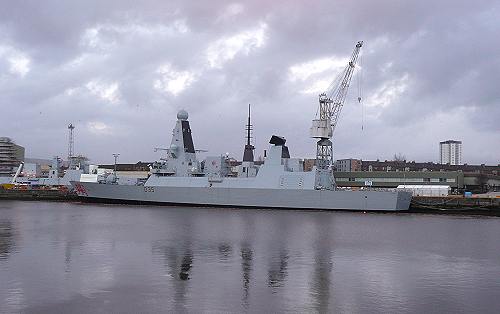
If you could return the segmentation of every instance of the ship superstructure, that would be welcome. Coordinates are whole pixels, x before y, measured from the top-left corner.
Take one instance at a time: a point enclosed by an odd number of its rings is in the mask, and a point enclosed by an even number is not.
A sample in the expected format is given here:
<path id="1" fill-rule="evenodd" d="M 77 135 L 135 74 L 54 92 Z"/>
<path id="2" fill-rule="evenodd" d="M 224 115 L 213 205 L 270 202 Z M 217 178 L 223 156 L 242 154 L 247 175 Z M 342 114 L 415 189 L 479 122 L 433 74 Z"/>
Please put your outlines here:
<path id="1" fill-rule="evenodd" d="M 192 138 L 187 113 L 184 109 L 177 114 L 177 121 L 173 133 L 170 147 L 167 151 L 167 157 L 160 161 L 153 163 L 150 176 L 143 186 L 174 186 L 197 187 L 254 188 L 283 188 L 314 189 L 314 173 L 304 172 L 300 170 L 300 162 L 296 158 L 291 161 L 284 137 L 272 136 L 270 143 L 270 147 L 264 164 L 258 168 L 254 165 L 254 161 L 246 160 L 241 163 L 238 177 L 230 176 L 230 166 L 228 157 L 224 155 L 207 157 L 202 164 L 198 159 Z M 270 176 L 275 177 L 276 180 L 269 180 Z M 244 149 L 248 150 L 248 143 Z"/>
<path id="2" fill-rule="evenodd" d="M 158 177 L 180 177 L 199 176 L 203 175 L 201 164 L 198 160 L 191 133 L 190 125 L 188 119 L 188 113 L 184 110 L 180 110 L 177 115 L 177 121 L 174 129 L 172 133 L 171 143 L 168 149 L 165 149 L 168 157 L 154 163 L 151 170 L 152 175 Z"/>

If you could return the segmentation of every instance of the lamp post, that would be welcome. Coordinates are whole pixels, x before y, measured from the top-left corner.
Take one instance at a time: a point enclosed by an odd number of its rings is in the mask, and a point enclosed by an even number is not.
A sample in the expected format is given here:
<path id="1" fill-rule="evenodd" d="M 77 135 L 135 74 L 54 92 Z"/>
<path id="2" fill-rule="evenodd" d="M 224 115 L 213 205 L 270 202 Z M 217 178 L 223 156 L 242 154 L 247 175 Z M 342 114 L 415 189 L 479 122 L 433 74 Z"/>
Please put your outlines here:
<path id="1" fill-rule="evenodd" d="M 117 164 L 117 160 L 120 154 L 119 153 L 115 153 L 114 155 L 113 153 L 114 161 L 114 172 L 116 176 Z"/>

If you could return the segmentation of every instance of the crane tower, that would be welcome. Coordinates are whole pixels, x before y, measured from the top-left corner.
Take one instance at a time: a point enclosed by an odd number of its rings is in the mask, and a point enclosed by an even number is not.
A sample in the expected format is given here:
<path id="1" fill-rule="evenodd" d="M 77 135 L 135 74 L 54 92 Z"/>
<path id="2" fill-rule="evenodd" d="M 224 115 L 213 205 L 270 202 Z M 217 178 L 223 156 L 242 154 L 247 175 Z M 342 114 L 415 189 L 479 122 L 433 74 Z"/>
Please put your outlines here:
<path id="1" fill-rule="evenodd" d="M 334 189 L 335 187 L 333 176 L 331 172 L 331 166 L 333 163 L 333 148 L 331 139 L 339 118 L 340 113 L 344 103 L 350 83 L 356 64 L 363 41 L 359 41 L 356 45 L 348 63 L 343 71 L 337 79 L 333 81 L 325 92 L 319 95 L 319 117 L 313 121 L 311 129 L 311 137 L 317 139 L 316 166 L 316 180 L 315 185 L 316 189 Z"/>

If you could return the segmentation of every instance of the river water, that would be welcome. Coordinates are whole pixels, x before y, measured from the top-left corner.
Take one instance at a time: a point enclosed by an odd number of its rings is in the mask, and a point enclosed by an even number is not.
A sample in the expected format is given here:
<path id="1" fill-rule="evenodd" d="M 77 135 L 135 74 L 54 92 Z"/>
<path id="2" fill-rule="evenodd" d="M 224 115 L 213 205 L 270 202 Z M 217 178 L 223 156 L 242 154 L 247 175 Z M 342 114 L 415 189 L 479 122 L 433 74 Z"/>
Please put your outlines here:
<path id="1" fill-rule="evenodd" d="M 0 312 L 53 313 L 196 313 L 245 312 L 268 313 L 500 313 L 500 219 L 491 217 L 455 216 L 412 214 L 371 214 L 343 212 L 256 210 L 105 205 L 70 203 L 0 201 Z"/>

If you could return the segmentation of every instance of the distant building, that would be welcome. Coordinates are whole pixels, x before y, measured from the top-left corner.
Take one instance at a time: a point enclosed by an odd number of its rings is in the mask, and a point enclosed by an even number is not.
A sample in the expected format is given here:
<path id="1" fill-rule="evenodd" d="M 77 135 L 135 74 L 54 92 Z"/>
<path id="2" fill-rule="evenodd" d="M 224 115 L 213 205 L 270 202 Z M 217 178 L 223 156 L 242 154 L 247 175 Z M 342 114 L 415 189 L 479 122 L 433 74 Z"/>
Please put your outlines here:
<path id="1" fill-rule="evenodd" d="M 25 163 L 22 171 L 22 175 L 25 177 L 41 177 L 42 173 L 41 165 L 40 164 L 32 163 Z"/>
<path id="2" fill-rule="evenodd" d="M 25 157 L 25 148 L 22 146 L 15 144 L 13 145 L 14 149 L 14 154 L 16 159 L 19 163 L 23 161 L 24 161 Z"/>
<path id="3" fill-rule="evenodd" d="M 454 189 L 464 189 L 464 173 L 459 171 L 441 172 L 422 172 L 406 171 L 374 171 L 342 172 L 338 171 L 333 173 L 339 187 L 361 187 L 368 186 L 378 188 L 395 188 L 399 185 L 447 185 Z"/>
<path id="4" fill-rule="evenodd" d="M 447 141 L 443 141 L 439 143 L 440 151 L 440 164 L 458 165 L 462 165 L 462 141 L 448 140 Z"/>
<path id="5" fill-rule="evenodd" d="M 340 160 L 336 160 L 334 164 L 334 168 L 338 171 L 343 172 L 350 172 L 361 171 L 361 160 L 357 159 L 338 159 Z"/>
<path id="6" fill-rule="evenodd" d="M 361 171 L 396 171 L 394 172 L 403 171 L 420 171 L 424 172 L 429 171 L 447 172 L 448 171 L 460 171 L 466 173 L 486 174 L 495 175 L 500 175 L 500 164 L 496 165 L 487 165 L 483 164 L 479 165 L 467 165 L 469 164 L 456 165 L 444 164 L 429 162 L 401 161 L 393 161 L 387 160 L 383 161 L 377 160 L 373 161 L 367 160 L 362 160 L 362 167 Z"/>
<path id="7" fill-rule="evenodd" d="M 49 159 L 33 158 L 26 158 L 26 156 L 24 160 L 25 162 L 25 166 L 24 164 L 22 175 L 25 176 L 48 177 L 51 167 L 53 161 Z"/>
<path id="8" fill-rule="evenodd" d="M 24 155 L 25 151 L 24 147 L 15 144 L 10 138 L 6 137 L 0 137 L 0 176 L 9 176 L 14 174 L 20 163 L 24 161 Z"/>
<path id="9" fill-rule="evenodd" d="M 413 197 L 414 196 L 447 196 L 449 195 L 451 191 L 451 187 L 448 185 L 398 185 L 396 189 L 401 190 L 412 192 Z"/>
<path id="10" fill-rule="evenodd" d="M 450 185 L 452 189 L 457 190 L 467 189 L 468 191 L 483 192 L 488 190 L 495 191 L 500 190 L 500 164 L 496 165 L 467 165 L 469 164 L 458 165 L 442 164 L 430 162 L 400 161 L 382 161 L 378 160 L 374 161 L 362 160 L 362 168 L 361 172 L 346 173 L 347 172 L 336 172 L 335 177 L 341 181 L 338 181 L 339 186 L 355 186 L 352 181 L 361 182 L 354 184 L 363 185 L 365 181 L 373 181 L 373 187 L 395 187 L 396 180 L 400 184 L 445 184 Z M 448 176 L 452 173 L 463 173 L 462 185 L 460 180 L 454 180 Z M 386 178 L 383 186 L 378 180 L 381 178 Z M 352 179 L 355 174 L 357 179 Z M 347 177 L 349 179 L 339 179 Z M 392 181 L 389 185 L 388 181 Z M 398 180 L 394 179 L 396 176 Z"/>

